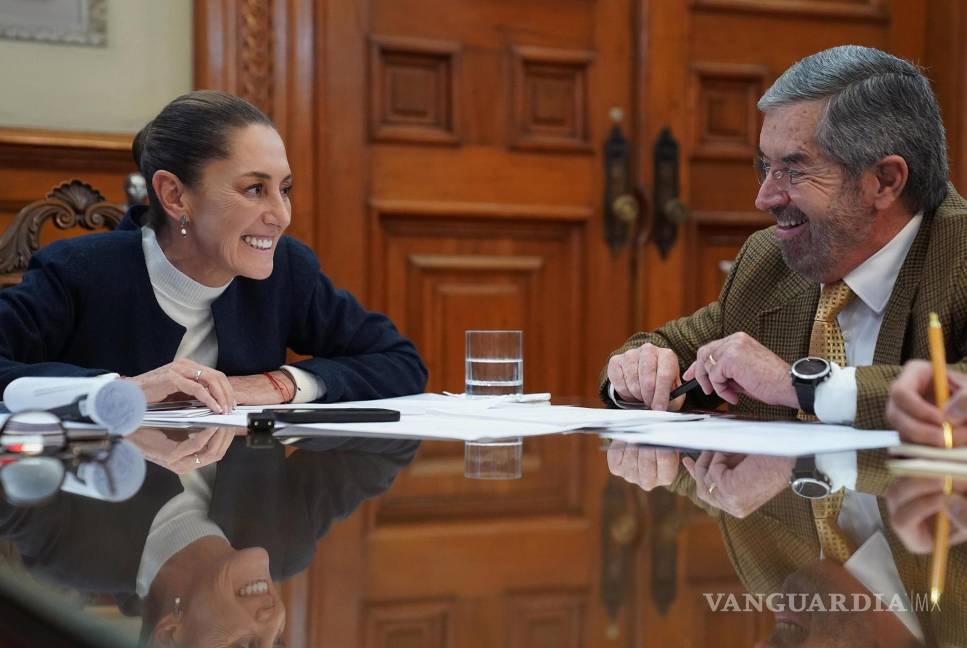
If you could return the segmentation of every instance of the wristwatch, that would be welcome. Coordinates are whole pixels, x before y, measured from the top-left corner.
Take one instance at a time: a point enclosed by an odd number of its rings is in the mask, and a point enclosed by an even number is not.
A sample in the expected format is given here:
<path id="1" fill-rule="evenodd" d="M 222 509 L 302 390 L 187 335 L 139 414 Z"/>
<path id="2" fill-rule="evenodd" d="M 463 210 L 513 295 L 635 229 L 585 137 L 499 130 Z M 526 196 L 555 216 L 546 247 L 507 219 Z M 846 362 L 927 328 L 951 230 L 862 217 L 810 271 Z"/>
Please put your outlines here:
<path id="1" fill-rule="evenodd" d="M 797 396 L 801 410 L 807 414 L 814 415 L 815 392 L 818 385 L 830 377 L 832 368 L 830 363 L 824 358 L 813 356 L 807 356 L 796 361 L 790 368 L 790 373 Z"/>
<path id="2" fill-rule="evenodd" d="M 814 455 L 798 457 L 794 467 L 790 483 L 792 490 L 802 497 L 809 499 L 823 499 L 831 493 L 831 483 L 828 477 L 817 468 Z"/>

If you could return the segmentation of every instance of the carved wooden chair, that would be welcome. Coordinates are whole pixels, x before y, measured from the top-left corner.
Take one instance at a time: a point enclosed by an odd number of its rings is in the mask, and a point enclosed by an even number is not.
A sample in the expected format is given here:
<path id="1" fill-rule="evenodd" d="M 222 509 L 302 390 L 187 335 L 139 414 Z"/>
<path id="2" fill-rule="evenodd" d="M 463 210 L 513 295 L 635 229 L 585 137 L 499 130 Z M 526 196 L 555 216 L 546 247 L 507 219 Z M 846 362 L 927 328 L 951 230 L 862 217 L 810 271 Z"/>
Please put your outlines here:
<path id="1" fill-rule="evenodd" d="M 124 214 L 122 207 L 107 202 L 100 192 L 87 183 L 74 179 L 52 189 L 44 199 L 32 203 L 23 208 L 14 219 L 9 228 L 0 235 L 0 289 L 17 284 L 31 257 L 40 247 L 40 230 L 49 219 L 59 229 L 66 230 L 78 227 L 91 231 L 101 229 L 112 230 L 119 224 Z"/>

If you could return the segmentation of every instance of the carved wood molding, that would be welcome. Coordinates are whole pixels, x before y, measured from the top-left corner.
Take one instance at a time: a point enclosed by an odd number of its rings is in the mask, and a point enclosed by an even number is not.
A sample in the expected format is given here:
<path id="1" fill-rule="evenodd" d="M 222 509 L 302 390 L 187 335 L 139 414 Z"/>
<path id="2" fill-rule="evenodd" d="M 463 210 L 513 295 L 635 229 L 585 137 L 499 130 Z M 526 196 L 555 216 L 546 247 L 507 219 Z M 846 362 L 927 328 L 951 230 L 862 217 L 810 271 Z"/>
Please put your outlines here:
<path id="1" fill-rule="evenodd" d="M 593 150 L 590 140 L 590 105 L 589 68 L 595 57 L 594 52 L 589 50 L 566 50 L 532 46 L 516 46 L 511 49 L 512 69 L 511 123 L 509 137 L 510 148 L 583 153 L 589 153 Z"/>
<path id="2" fill-rule="evenodd" d="M 135 170 L 131 149 L 133 134 L 91 133 L 62 130 L 7 128 L 0 128 L 0 163 L 11 166 L 48 169 L 53 168 L 76 168 L 80 166 L 86 169 L 125 172 Z"/>
<path id="3" fill-rule="evenodd" d="M 771 76 L 769 67 L 760 65 L 702 62 L 691 65 L 690 95 L 689 100 L 693 117 L 691 159 L 752 161 L 757 145 L 760 117 L 756 104 Z"/>
<path id="4" fill-rule="evenodd" d="M 43 200 L 37 201 L 27 206 L 17 215 L 9 228 L 0 235 L 0 274 L 23 272 L 32 254 L 40 248 L 40 229 L 49 219 L 58 228 L 63 230 L 79 227 L 92 231 L 99 229 L 114 229 L 124 215 L 120 207 L 108 203 L 102 194 L 90 185 L 79 180 L 72 180 L 52 189 Z"/>
<path id="5" fill-rule="evenodd" d="M 245 98 L 271 117 L 273 110 L 274 82 L 274 55 L 273 12 L 278 0 L 197 0 L 194 4 L 195 87 L 199 88 L 224 90 Z"/>
<path id="6" fill-rule="evenodd" d="M 413 254 L 408 257 L 409 262 L 416 268 L 431 269 L 466 270 L 471 271 L 488 270 L 519 271 L 530 272 L 540 269 L 544 264 L 543 258 L 536 256 L 463 255 Z"/>
<path id="7" fill-rule="evenodd" d="M 372 36 L 370 40 L 369 91 L 369 110 L 370 136 L 377 141 L 394 141 L 433 144 L 459 145 L 460 103 L 458 90 L 460 86 L 460 43 L 419 38 Z"/>
<path id="8" fill-rule="evenodd" d="M 237 93 L 271 116 L 273 105 L 273 80 L 272 49 L 273 41 L 271 3 L 265 0 L 241 0 L 240 5 L 237 40 L 238 44 L 238 70 Z"/>
<path id="9" fill-rule="evenodd" d="M 594 217 L 594 210 L 589 207 L 577 205 L 520 204 L 502 203 L 431 201 L 374 198 L 368 203 L 378 217 L 395 216 L 405 216 L 409 218 L 425 218 L 436 219 L 442 217 L 476 220 L 482 218 L 495 218 L 519 221 L 528 220 L 585 221 Z"/>
<path id="10" fill-rule="evenodd" d="M 578 648 L 584 644 L 585 633 L 584 622 L 585 612 L 588 607 L 587 593 L 583 591 L 570 592 L 565 590 L 545 592 L 513 592 L 505 598 L 506 613 L 508 621 L 508 635 L 507 648 L 524 648 L 537 645 L 546 645 L 542 639 L 552 635 L 556 640 L 555 646 L 559 648 Z"/>
<path id="11" fill-rule="evenodd" d="M 392 648 L 417 645 L 429 648 L 448 648 L 455 645 L 456 602 L 451 599 L 426 600 L 412 601 L 400 600 L 372 603 L 366 606 L 364 613 L 365 648 Z"/>
<path id="12" fill-rule="evenodd" d="M 692 0 L 692 8 L 733 12 L 771 14 L 798 17 L 865 20 L 885 23 L 889 18 L 889 13 L 884 0 L 867 0 L 859 2 L 842 0 Z"/>

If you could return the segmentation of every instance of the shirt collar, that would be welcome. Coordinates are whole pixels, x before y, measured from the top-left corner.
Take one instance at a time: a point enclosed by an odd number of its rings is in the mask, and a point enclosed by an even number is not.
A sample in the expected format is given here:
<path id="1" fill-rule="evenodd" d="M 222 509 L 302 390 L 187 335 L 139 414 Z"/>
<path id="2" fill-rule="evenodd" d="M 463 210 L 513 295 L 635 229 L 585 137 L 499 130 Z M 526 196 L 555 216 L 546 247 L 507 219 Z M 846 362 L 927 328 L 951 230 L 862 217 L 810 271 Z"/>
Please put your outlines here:
<path id="1" fill-rule="evenodd" d="M 877 531 L 864 544 L 860 546 L 844 564 L 844 568 L 871 593 L 882 599 L 884 608 L 893 611 L 914 637 L 923 643 L 924 639 L 923 631 L 899 573 L 888 543 L 881 532 Z M 899 598 L 900 606 L 893 605 L 895 597 Z"/>
<path id="2" fill-rule="evenodd" d="M 886 306 L 892 293 L 895 282 L 909 250 L 919 230 L 922 221 L 923 211 L 916 214 L 889 242 L 844 277 L 844 281 L 854 293 L 872 310 L 878 314 L 882 313 Z"/>

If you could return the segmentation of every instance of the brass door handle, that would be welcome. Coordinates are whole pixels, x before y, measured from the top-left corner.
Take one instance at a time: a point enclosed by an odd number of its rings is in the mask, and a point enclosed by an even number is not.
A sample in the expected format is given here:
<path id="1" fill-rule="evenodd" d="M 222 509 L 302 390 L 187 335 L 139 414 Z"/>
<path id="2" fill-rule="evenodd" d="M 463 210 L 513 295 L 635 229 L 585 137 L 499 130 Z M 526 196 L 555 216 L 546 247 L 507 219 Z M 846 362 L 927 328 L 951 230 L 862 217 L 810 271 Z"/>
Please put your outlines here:
<path id="1" fill-rule="evenodd" d="M 667 255 L 676 240 L 679 227 L 690 218 L 691 212 L 679 196 L 679 144 L 668 127 L 661 130 L 654 147 L 654 184 L 653 189 L 654 203 L 656 207 L 653 226 L 654 232 L 654 239 L 663 257 Z"/>
<path id="2" fill-rule="evenodd" d="M 602 513 L 601 595 L 601 600 L 610 619 L 606 637 L 614 641 L 620 634 L 618 618 L 621 609 L 627 601 L 626 598 L 634 578 L 633 566 L 637 543 L 641 536 L 641 511 L 634 491 L 635 487 L 614 475 L 610 475 L 602 495 Z"/>
<path id="3" fill-rule="evenodd" d="M 613 200 L 611 206 L 612 211 L 619 221 L 629 225 L 633 224 L 637 220 L 640 215 L 640 206 L 638 200 L 632 194 L 622 194 Z"/>
<path id="4" fill-rule="evenodd" d="M 605 241 L 615 253 L 628 242 L 636 237 L 635 227 L 641 216 L 643 195 L 637 191 L 632 169 L 632 144 L 625 135 L 621 125 L 625 113 L 619 107 L 613 107 L 610 112 L 612 126 L 603 147 L 604 174 L 604 194 L 603 209 Z"/>
<path id="5" fill-rule="evenodd" d="M 691 216 L 691 212 L 687 206 L 677 197 L 666 200 L 662 207 L 662 212 L 666 219 L 677 225 L 683 225 Z"/>

